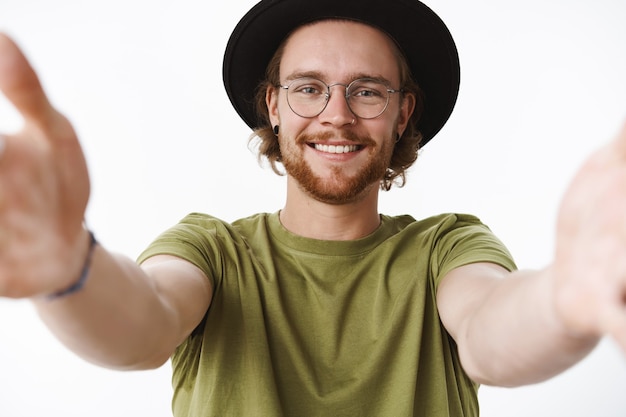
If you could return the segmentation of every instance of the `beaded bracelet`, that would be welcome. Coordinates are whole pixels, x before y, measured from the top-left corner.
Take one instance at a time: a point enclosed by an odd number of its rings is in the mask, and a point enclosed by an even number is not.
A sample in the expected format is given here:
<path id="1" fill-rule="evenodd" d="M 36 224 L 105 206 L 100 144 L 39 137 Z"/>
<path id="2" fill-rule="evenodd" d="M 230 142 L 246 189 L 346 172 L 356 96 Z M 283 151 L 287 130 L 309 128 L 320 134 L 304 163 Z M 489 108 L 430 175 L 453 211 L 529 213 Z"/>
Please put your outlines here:
<path id="1" fill-rule="evenodd" d="M 49 295 L 46 298 L 49 300 L 54 300 L 63 297 L 67 296 L 82 289 L 86 281 L 90 271 L 91 261 L 93 254 L 97 241 L 92 231 L 89 230 L 90 242 L 87 255 L 80 274 L 79 278 L 76 282 L 65 289 L 59 291 Z"/>

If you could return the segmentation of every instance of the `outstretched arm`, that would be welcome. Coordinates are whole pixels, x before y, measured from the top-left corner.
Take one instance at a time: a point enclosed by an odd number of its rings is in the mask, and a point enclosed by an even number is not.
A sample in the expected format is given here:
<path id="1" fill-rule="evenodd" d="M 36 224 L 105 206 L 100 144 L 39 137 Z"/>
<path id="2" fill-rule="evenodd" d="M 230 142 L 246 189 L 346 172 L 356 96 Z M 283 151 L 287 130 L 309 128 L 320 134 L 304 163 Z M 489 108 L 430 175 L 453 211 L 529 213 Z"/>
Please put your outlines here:
<path id="1" fill-rule="evenodd" d="M 626 126 L 615 140 L 592 155 L 573 180 L 562 202 L 558 220 L 554 260 L 550 266 L 540 271 L 518 271 L 510 274 L 502 268 L 491 264 L 466 265 L 451 272 L 441 281 L 437 297 L 441 320 L 457 343 L 464 368 L 475 381 L 489 385 L 512 386 L 542 381 L 570 367 L 589 353 L 603 336 L 611 336 L 626 353 Z"/>
<path id="2" fill-rule="evenodd" d="M 24 118 L 23 130 L 11 135 L 0 135 L 0 297 L 32 298 L 43 319 L 62 342 L 85 359 L 104 366 L 119 368 L 147 368 L 161 365 L 201 320 L 211 301 L 211 287 L 208 279 L 198 268 L 181 259 L 165 256 L 154 257 L 141 268 L 131 260 L 110 252 L 96 244 L 89 259 L 90 238 L 82 223 L 90 192 L 88 172 L 83 153 L 71 123 L 50 104 L 34 71 L 15 43 L 7 36 L 0 34 L 0 90 Z M 88 277 L 82 290 L 52 300 L 48 296 L 68 288 L 78 280 L 87 259 Z"/>

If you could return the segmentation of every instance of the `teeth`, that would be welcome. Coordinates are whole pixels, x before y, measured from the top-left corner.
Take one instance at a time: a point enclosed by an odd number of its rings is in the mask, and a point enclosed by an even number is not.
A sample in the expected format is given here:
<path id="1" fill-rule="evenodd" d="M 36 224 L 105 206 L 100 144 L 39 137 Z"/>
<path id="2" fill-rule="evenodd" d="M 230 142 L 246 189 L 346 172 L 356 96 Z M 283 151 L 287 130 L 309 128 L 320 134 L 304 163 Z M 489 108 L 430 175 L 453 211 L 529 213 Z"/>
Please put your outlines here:
<path id="1" fill-rule="evenodd" d="M 358 147 L 357 145 L 331 145 L 319 144 L 315 144 L 315 148 L 316 150 L 328 153 L 335 153 L 337 154 L 353 152 L 357 151 Z"/>

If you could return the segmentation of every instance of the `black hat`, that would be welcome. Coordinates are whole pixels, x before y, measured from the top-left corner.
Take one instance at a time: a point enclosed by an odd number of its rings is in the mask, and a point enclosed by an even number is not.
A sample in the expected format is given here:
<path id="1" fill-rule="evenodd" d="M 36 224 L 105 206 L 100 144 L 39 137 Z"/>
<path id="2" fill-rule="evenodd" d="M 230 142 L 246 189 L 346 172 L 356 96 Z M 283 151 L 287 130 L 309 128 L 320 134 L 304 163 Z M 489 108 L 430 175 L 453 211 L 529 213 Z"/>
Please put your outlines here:
<path id="1" fill-rule="evenodd" d="M 376 27 L 389 35 L 398 45 L 407 58 L 414 79 L 425 93 L 425 108 L 418 127 L 423 135 L 422 146 L 439 132 L 450 116 L 458 95 L 460 76 L 458 53 L 453 38 L 443 21 L 427 6 L 416 0 L 261 0 L 239 22 L 232 33 L 226 48 L 223 66 L 223 79 L 227 93 L 236 111 L 251 128 L 261 127 L 263 121 L 258 118 L 255 105 L 255 95 L 259 83 L 264 80 L 267 65 L 282 41 L 297 27 L 310 22 L 332 18 L 350 19 Z"/>

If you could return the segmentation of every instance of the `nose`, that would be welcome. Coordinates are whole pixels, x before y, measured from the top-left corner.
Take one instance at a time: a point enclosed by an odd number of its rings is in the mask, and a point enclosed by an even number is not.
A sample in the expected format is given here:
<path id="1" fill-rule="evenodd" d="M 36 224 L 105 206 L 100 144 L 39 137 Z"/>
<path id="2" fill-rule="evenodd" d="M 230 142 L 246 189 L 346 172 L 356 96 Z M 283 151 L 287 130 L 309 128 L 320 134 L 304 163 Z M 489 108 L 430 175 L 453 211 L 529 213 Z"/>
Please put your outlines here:
<path id="1" fill-rule="evenodd" d="M 329 86 L 329 97 L 325 108 L 318 117 L 321 123 L 328 124 L 339 127 L 352 124 L 356 117 L 349 108 L 345 93 L 346 86 L 342 84 L 334 84 Z"/>

